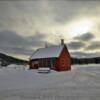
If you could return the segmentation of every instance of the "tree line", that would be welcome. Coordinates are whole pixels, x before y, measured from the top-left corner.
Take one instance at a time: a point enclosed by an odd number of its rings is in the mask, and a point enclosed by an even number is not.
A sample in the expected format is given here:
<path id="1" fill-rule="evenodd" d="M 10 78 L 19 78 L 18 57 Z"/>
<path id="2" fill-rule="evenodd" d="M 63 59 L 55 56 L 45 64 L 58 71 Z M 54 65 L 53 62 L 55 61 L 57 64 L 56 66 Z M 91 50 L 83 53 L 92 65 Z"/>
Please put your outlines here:
<path id="1" fill-rule="evenodd" d="M 71 63 L 74 64 L 100 64 L 100 57 L 96 57 L 92 58 L 71 58 Z"/>

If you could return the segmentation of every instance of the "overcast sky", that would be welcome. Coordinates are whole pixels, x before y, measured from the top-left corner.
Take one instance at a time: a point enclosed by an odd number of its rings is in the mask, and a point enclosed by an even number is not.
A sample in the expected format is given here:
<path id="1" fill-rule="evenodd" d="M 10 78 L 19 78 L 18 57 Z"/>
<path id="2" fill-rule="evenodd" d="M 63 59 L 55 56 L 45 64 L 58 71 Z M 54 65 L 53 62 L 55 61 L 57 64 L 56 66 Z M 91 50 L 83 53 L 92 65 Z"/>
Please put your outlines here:
<path id="1" fill-rule="evenodd" d="M 49 45 L 60 44 L 60 39 L 63 38 L 68 47 L 68 49 L 72 56 L 77 57 L 83 57 L 100 56 L 100 5 L 100 1 L 98 0 L 28 0 L 30 1 L 22 0 L 1 0 L 0 3 L 0 52 L 2 52 L 15 56 L 22 58 L 27 58 L 33 53 L 35 49 L 42 47 L 44 47 L 46 42 Z"/>

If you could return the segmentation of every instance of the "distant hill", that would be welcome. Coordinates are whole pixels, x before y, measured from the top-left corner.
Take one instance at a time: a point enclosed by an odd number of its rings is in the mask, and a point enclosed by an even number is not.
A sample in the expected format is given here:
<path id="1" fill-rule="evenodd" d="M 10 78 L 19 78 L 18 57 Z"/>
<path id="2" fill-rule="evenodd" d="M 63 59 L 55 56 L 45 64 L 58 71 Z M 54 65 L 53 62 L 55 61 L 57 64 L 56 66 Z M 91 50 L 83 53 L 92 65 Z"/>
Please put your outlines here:
<path id="1" fill-rule="evenodd" d="M 2 53 L 0 53 L 0 62 L 1 66 L 6 66 L 10 64 L 27 64 L 28 62 L 28 61 L 16 58 Z"/>

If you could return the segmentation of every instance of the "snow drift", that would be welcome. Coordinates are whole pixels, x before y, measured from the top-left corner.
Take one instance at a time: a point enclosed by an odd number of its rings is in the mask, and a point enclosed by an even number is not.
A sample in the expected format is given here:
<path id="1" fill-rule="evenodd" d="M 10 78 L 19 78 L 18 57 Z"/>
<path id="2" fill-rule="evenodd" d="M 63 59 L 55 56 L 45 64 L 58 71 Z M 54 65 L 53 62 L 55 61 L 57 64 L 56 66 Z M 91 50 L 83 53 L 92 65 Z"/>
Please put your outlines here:
<path id="1" fill-rule="evenodd" d="M 6 70 L 6 68 L 0 69 L 0 99 L 3 100 L 100 100 L 100 65 L 92 65 L 76 66 L 72 66 L 72 70 L 71 71 L 61 72 L 51 71 L 51 73 L 47 74 L 40 74 L 36 71 L 38 70 L 32 70 L 16 69 L 12 70 L 16 65 L 12 65 L 8 67 L 8 69 L 10 68 L 11 70 Z M 20 67 L 18 66 L 17 66 L 18 68 Z"/>

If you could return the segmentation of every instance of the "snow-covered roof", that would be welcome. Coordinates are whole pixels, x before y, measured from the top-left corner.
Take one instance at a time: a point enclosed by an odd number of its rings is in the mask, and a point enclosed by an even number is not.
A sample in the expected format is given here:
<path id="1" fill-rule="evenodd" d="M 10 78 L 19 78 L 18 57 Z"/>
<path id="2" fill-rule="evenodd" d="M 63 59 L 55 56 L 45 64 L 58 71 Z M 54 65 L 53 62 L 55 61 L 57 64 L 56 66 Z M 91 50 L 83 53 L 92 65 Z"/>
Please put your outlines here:
<path id="1" fill-rule="evenodd" d="M 60 54 L 64 46 L 65 45 L 60 45 L 58 46 L 52 46 L 44 48 L 41 48 L 34 52 L 30 59 L 37 59 L 42 58 L 46 58 L 59 57 Z"/>

